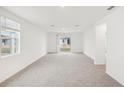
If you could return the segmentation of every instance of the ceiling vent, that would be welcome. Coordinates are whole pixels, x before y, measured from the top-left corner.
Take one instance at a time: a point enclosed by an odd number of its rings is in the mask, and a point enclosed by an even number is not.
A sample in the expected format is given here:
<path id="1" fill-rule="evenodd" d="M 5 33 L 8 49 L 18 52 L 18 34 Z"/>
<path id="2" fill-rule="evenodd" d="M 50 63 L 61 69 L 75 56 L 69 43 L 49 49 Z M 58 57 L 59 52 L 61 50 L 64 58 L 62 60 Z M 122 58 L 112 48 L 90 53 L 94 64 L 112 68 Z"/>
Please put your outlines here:
<path id="1" fill-rule="evenodd" d="M 109 6 L 111 7 L 107 8 L 107 10 L 111 10 L 117 6 Z"/>

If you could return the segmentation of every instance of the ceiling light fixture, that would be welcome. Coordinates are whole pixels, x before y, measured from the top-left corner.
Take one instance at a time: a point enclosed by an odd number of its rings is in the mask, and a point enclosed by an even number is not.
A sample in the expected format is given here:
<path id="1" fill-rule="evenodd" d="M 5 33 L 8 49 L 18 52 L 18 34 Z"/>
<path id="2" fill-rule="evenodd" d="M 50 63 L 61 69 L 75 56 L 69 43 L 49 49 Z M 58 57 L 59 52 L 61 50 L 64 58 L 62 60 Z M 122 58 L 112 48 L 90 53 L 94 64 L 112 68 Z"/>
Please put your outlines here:
<path id="1" fill-rule="evenodd" d="M 66 6 L 59 6 L 63 8 Z"/>
<path id="2" fill-rule="evenodd" d="M 64 29 L 66 28 L 62 28 L 62 31 L 66 30 Z"/>

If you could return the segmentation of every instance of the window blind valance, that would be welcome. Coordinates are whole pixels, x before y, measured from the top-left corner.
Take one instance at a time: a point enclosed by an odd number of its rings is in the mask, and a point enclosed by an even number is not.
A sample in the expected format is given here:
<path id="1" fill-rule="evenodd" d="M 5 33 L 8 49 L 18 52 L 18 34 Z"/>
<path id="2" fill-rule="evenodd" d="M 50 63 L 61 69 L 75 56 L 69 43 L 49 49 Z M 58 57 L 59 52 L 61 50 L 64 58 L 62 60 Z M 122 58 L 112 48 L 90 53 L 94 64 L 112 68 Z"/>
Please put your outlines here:
<path id="1" fill-rule="evenodd" d="M 20 31 L 20 27 L 21 28 L 19 23 L 17 23 L 17 22 L 5 17 L 1 16 L 0 20 L 1 18 L 1 23 L 0 23 L 2 28 L 11 29 L 13 30 Z"/>

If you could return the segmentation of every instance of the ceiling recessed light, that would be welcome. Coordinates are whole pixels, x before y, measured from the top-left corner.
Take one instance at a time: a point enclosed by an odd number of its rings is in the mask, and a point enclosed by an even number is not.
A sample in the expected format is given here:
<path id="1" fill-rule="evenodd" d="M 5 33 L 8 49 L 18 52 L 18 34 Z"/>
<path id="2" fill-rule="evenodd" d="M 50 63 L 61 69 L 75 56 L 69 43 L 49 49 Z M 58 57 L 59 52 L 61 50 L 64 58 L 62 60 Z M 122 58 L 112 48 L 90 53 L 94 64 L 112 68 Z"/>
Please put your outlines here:
<path id="1" fill-rule="evenodd" d="M 66 28 L 62 28 L 63 32 L 65 29 Z"/>
<path id="2" fill-rule="evenodd" d="M 66 6 L 59 6 L 63 8 Z"/>

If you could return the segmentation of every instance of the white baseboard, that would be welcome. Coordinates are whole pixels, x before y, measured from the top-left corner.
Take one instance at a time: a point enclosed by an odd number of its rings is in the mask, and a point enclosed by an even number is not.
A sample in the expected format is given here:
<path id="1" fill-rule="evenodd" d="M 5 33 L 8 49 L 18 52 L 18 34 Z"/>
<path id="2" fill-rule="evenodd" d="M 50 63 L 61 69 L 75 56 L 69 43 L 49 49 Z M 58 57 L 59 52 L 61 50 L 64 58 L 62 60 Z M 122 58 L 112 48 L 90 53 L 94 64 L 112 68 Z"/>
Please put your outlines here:
<path id="1" fill-rule="evenodd" d="M 106 74 L 113 78 L 115 80 L 123 86 L 124 86 L 124 82 L 121 81 L 113 75 L 106 70 Z"/>

